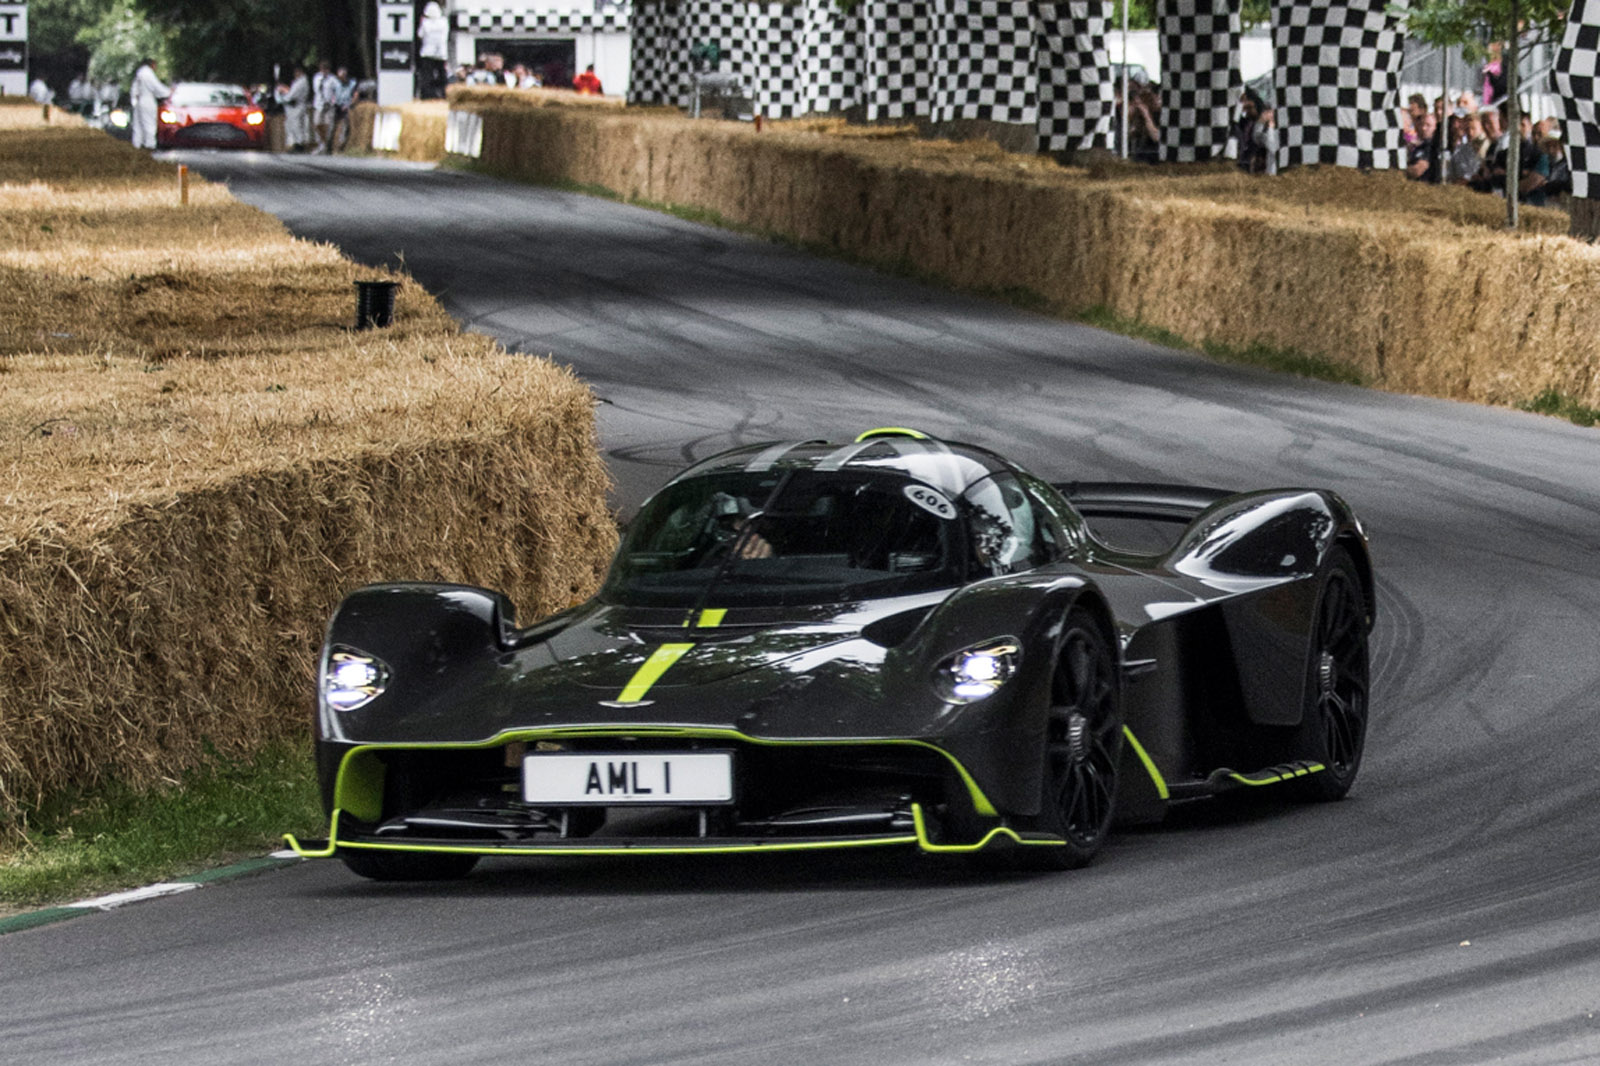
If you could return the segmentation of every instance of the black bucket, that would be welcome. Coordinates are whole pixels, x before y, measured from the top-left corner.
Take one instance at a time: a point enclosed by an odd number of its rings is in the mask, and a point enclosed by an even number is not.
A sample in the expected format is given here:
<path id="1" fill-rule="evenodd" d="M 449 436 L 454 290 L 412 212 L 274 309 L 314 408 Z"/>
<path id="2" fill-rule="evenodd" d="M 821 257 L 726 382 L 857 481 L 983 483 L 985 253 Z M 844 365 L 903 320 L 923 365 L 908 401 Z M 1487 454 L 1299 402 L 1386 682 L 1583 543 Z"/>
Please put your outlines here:
<path id="1" fill-rule="evenodd" d="M 396 295 L 400 283 L 389 281 L 356 281 L 357 290 L 356 330 L 390 327 L 393 321 Z"/>

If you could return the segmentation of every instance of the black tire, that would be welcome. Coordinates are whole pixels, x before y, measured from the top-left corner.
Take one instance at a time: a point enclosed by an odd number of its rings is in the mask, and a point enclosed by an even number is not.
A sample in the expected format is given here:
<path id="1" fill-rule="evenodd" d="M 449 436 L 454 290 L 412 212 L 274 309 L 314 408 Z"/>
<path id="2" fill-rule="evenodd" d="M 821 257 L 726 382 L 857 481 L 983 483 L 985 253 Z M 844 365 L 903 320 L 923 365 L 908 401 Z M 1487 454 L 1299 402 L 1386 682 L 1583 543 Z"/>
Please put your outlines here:
<path id="1" fill-rule="evenodd" d="M 455 880 L 466 876 L 477 864 L 480 856 L 468 853 L 436 853 L 341 849 L 338 854 L 340 858 L 351 871 L 365 878 L 378 881 L 432 881 Z"/>
<path id="2" fill-rule="evenodd" d="M 1123 732 L 1120 675 L 1109 640 L 1092 614 L 1083 608 L 1075 608 L 1067 614 L 1051 684 L 1044 742 L 1044 768 L 1038 829 L 1064 838 L 1065 845 L 1018 846 L 1016 855 L 1021 863 L 1035 869 L 1076 869 L 1089 864 L 1102 847 L 1114 822 Z"/>
<path id="3" fill-rule="evenodd" d="M 1341 800 L 1353 785 L 1361 764 L 1368 722 L 1369 655 L 1368 648 L 1369 614 L 1360 574 L 1347 550 L 1335 546 L 1326 560 L 1317 600 L 1308 655 L 1303 717 L 1296 741 L 1294 758 L 1321 763 L 1325 769 L 1289 783 L 1288 788 L 1295 799 L 1316 802 Z"/>

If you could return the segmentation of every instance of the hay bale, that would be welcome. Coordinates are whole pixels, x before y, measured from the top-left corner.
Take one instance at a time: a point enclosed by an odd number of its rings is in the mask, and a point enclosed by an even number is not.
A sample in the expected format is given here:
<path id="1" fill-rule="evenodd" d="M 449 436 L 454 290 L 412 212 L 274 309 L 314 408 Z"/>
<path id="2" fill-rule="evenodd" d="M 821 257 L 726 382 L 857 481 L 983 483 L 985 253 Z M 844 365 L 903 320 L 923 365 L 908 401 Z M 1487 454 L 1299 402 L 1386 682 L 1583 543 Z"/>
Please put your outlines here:
<path id="1" fill-rule="evenodd" d="M 1522 234 L 1502 231 L 1502 202 L 1461 188 L 1437 188 L 1407 181 L 1398 173 L 1366 173 L 1340 168 L 1301 168 L 1271 180 L 1213 167 L 1131 167 L 1103 161 L 1086 170 L 1061 167 L 1043 158 L 1012 155 L 985 141 L 943 142 L 859 131 L 827 118 L 780 122 L 759 134 L 748 124 L 688 119 L 658 110 L 568 107 L 495 90 L 452 97 L 484 114 L 483 167 L 540 182 L 568 182 L 612 191 L 623 198 L 699 209 L 723 221 L 983 292 L 1028 292 L 1036 302 L 1070 313 L 1100 306 L 1194 342 L 1288 349 L 1341 366 L 1382 387 L 1492 403 L 1518 403 L 1551 388 L 1592 407 L 1600 404 L 1600 302 L 1575 295 L 1600 285 L 1600 250 L 1562 237 L 1570 223 L 1560 210 L 1528 208 Z"/>
<path id="2" fill-rule="evenodd" d="M 189 208 L 177 207 L 170 168 L 87 130 L 72 138 L 50 130 L 5 134 L 0 150 L 0 718 L 0 828 L 43 794 L 117 778 L 138 788 L 163 782 L 214 752 L 244 757 L 267 741 L 304 736 L 321 628 L 341 594 L 366 581 L 414 578 L 482 584 L 507 590 L 528 620 L 561 608 L 593 590 L 617 536 L 606 506 L 607 476 L 595 445 L 591 393 L 568 371 L 545 361 L 507 354 L 485 337 L 463 334 L 425 292 L 403 288 L 393 329 L 351 332 L 354 277 L 369 276 L 328 248 L 292 240 L 274 220 L 232 201 L 222 187 L 195 182 Z"/>

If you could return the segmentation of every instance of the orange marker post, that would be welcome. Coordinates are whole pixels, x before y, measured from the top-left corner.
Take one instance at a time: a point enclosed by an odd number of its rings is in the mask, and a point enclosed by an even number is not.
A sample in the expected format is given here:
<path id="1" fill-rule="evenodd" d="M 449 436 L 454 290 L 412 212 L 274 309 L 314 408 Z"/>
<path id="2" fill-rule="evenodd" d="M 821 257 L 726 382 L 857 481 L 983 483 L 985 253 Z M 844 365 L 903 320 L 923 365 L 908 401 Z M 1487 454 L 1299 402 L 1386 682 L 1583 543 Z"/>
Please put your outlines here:
<path id="1" fill-rule="evenodd" d="M 180 205 L 187 206 L 189 202 L 189 181 L 187 164 L 178 164 L 178 172 L 180 191 Z"/>

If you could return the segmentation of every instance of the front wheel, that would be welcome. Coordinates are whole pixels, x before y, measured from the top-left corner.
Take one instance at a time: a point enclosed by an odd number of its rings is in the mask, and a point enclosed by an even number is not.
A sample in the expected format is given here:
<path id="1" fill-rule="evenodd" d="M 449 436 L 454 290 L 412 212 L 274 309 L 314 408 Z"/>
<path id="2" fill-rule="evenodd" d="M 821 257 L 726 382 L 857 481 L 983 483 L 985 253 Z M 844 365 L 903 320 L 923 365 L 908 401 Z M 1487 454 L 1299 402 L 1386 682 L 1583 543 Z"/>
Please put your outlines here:
<path id="1" fill-rule="evenodd" d="M 465 877 L 477 864 L 479 856 L 467 853 L 437 853 L 352 849 L 340 849 L 338 856 L 352 872 L 369 879 L 380 881 L 430 881 L 453 880 Z"/>
<path id="2" fill-rule="evenodd" d="M 1120 679 L 1110 642 L 1092 615 L 1085 609 L 1075 608 L 1068 614 L 1052 681 L 1046 725 L 1039 829 L 1063 838 L 1063 844 L 1021 846 L 1019 855 L 1029 866 L 1054 869 L 1077 869 L 1090 863 L 1107 838 L 1114 818 L 1122 740 L 1122 717 Z"/>

